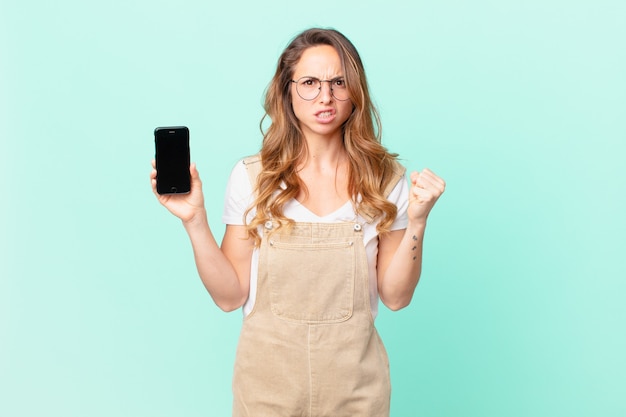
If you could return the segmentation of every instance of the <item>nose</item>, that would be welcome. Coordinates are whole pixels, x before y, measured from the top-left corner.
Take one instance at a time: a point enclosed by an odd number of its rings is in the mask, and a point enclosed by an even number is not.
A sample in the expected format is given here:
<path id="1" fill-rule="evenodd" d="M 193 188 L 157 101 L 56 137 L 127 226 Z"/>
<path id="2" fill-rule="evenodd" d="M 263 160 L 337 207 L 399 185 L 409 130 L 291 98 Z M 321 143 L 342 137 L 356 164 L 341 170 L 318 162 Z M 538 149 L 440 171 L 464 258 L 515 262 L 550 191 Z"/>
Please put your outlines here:
<path id="1" fill-rule="evenodd" d="M 330 102 L 332 99 L 332 94 L 331 81 L 321 81 L 320 90 L 320 100 L 323 102 Z M 326 89 L 325 87 L 326 84 Z"/>

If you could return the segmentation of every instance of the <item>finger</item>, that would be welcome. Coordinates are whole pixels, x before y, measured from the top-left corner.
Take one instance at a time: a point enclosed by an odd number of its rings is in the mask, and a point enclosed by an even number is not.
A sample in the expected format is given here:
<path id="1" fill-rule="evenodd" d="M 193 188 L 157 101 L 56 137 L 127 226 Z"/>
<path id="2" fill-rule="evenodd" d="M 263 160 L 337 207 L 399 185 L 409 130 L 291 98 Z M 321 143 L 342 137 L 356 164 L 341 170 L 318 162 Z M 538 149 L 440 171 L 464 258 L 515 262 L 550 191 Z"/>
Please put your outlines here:
<path id="1" fill-rule="evenodd" d="M 157 172 L 155 164 L 155 160 L 153 158 L 152 163 L 152 165 L 153 169 L 151 170 L 150 175 L 151 187 L 153 192 L 159 201 L 160 201 L 162 197 L 157 191 L 157 182 L 156 178 L 157 176 Z"/>
<path id="2" fill-rule="evenodd" d="M 426 188 L 432 188 L 438 191 L 440 194 L 444 192 L 445 188 L 445 182 L 440 178 L 435 175 L 431 172 L 422 172 L 419 177 L 418 184 Z"/>
<path id="3" fill-rule="evenodd" d="M 439 177 L 433 172 L 427 168 L 426 168 L 420 172 L 415 171 L 411 172 L 410 177 L 411 182 L 414 186 L 420 177 L 422 178 L 426 178 L 430 179 L 432 183 L 437 184 L 441 187 L 445 187 L 445 181 Z"/>
<path id="4" fill-rule="evenodd" d="M 430 189 L 439 190 L 441 186 L 435 179 L 425 174 L 420 174 L 420 175 L 416 183 L 416 185 L 421 187 Z"/>
<path id="5" fill-rule="evenodd" d="M 443 187 L 436 179 L 431 176 L 427 174 L 420 173 L 417 178 L 413 187 L 418 189 L 428 191 L 434 194 L 438 197 L 443 191 Z"/>
<path id="6" fill-rule="evenodd" d="M 156 180 L 157 172 L 155 166 L 155 162 L 156 161 L 152 160 L 152 165 L 153 169 L 151 170 L 149 178 L 150 178 L 151 186 L 154 193 L 157 194 L 156 191 Z"/>
<path id="7" fill-rule="evenodd" d="M 431 170 L 425 167 L 421 174 L 426 177 L 430 179 L 431 179 L 432 182 L 437 184 L 441 187 L 445 188 L 445 181 L 437 175 Z"/>
<path id="8" fill-rule="evenodd" d="M 157 198 L 158 199 L 160 199 L 160 194 L 158 194 L 156 184 L 156 179 L 153 178 L 151 181 L 151 187 L 154 194 Z"/>
<path id="9" fill-rule="evenodd" d="M 438 192 L 432 190 L 419 187 L 415 186 L 416 187 L 412 187 L 412 192 L 413 198 L 422 203 L 426 203 L 429 202 L 434 201 L 438 198 L 439 194 Z"/>

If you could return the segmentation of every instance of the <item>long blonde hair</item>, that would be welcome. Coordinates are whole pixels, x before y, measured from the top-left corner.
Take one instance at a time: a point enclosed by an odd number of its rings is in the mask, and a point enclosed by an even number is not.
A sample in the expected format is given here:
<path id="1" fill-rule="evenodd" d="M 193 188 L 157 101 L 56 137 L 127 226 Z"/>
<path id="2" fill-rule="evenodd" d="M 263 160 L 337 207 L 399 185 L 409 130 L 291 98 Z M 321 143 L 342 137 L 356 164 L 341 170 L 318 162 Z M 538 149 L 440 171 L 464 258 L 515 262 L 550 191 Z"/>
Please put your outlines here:
<path id="1" fill-rule="evenodd" d="M 306 49 L 320 45 L 331 45 L 340 55 L 342 68 L 353 106 L 352 114 L 343 126 L 343 140 L 349 162 L 349 172 L 348 190 L 359 213 L 367 212 L 381 218 L 376 228 L 379 233 L 387 232 L 397 213 L 397 207 L 388 201 L 382 193 L 385 185 L 394 174 L 396 154 L 389 153 L 381 144 L 381 128 L 380 117 L 370 97 L 362 61 L 354 45 L 341 33 L 333 29 L 322 29 L 315 28 L 304 31 L 294 38 L 280 56 L 276 71 L 266 92 L 264 109 L 266 113 L 261 122 L 261 127 L 268 116 L 272 122 L 265 132 L 261 152 L 262 170 L 257 178 L 255 201 L 247 213 L 256 206 L 256 214 L 247 225 L 248 232 L 258 243 L 260 238 L 256 228 L 270 219 L 276 220 L 280 225 L 293 224 L 293 220 L 286 218 L 283 213 L 284 204 L 296 196 L 305 186 L 298 176 L 297 166 L 306 156 L 306 141 L 293 110 L 290 91 L 295 67 Z M 361 195 L 361 202 L 357 204 L 357 195 Z M 283 190 L 281 183 L 287 185 Z"/>

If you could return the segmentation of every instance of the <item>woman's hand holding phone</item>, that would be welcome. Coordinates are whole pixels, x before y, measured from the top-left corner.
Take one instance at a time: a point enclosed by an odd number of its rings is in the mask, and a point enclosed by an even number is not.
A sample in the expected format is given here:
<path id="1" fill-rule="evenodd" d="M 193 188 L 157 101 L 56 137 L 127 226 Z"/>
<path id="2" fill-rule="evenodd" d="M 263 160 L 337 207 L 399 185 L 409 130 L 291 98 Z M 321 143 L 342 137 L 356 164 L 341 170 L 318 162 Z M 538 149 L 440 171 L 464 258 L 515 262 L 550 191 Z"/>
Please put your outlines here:
<path id="1" fill-rule="evenodd" d="M 169 210 L 173 214 L 185 223 L 195 222 L 194 221 L 206 219 L 206 213 L 204 205 L 204 199 L 201 180 L 198 172 L 195 163 L 190 164 L 191 189 L 189 193 L 183 194 L 159 194 L 157 191 L 157 183 L 156 179 L 157 173 L 155 159 L 152 163 L 153 169 L 150 176 L 152 185 L 152 189 L 159 202 Z"/>

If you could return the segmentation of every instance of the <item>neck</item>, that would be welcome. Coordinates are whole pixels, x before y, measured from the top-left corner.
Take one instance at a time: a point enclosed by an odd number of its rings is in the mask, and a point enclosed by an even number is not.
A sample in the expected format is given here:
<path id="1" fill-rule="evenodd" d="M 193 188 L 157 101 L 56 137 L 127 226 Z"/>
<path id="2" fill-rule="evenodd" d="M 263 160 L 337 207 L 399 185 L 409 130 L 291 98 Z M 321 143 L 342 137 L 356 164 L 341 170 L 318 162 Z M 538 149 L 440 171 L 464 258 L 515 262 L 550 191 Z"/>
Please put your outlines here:
<path id="1" fill-rule="evenodd" d="M 329 166 L 336 167 L 346 159 L 346 152 L 341 135 L 339 134 L 332 138 L 312 136 L 305 137 L 306 147 L 306 151 L 302 161 L 299 164 L 301 169 L 308 166 L 317 167 Z"/>

